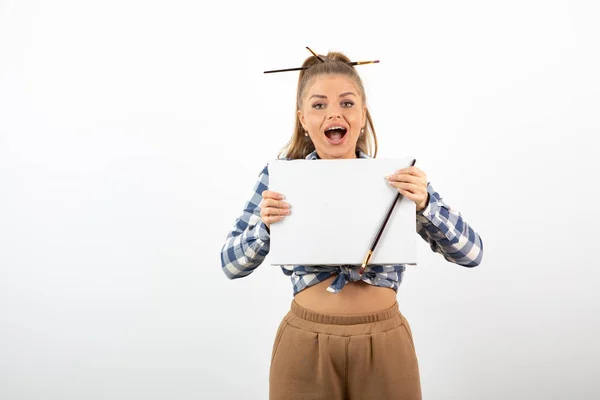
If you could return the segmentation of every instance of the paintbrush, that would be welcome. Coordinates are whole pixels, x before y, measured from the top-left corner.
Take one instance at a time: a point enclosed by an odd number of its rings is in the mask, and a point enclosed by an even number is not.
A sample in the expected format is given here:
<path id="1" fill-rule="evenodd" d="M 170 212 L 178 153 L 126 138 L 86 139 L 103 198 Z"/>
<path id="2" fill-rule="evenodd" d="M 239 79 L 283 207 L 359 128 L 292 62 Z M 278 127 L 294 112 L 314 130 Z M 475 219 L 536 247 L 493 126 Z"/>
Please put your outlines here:
<path id="1" fill-rule="evenodd" d="M 399 191 L 395 197 L 389 208 L 382 224 L 379 229 L 375 238 L 361 266 L 358 272 L 360 276 L 362 275 L 367 265 L 371 258 L 379 240 L 384 229 L 390 217 L 393 210 L 394 210 L 395 206 L 402 196 L 402 195 Z M 415 158 L 410 166 L 414 166 L 416 162 Z"/>
<path id="2" fill-rule="evenodd" d="M 298 68 L 293 68 L 283 69 L 264 71 L 265 74 L 268 73 L 286 72 L 291 71 L 296 71 L 308 69 L 310 67 L 296 67 Z M 377 60 L 372 60 L 374 61 L 360 61 L 348 62 L 347 64 L 352 66 L 378 63 L 381 61 Z"/>

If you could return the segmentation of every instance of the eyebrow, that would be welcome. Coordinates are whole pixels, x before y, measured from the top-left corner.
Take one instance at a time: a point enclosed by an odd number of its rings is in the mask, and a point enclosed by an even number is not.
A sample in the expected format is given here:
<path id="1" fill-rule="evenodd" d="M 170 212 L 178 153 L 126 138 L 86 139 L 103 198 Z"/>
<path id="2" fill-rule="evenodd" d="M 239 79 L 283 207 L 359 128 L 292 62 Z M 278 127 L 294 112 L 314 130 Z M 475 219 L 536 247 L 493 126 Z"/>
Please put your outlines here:
<path id="1" fill-rule="evenodd" d="M 319 94 L 313 94 L 309 99 L 309 100 L 313 98 L 314 97 L 320 98 L 327 99 L 327 96 Z M 348 95 L 352 95 L 356 97 L 356 95 L 352 92 L 345 92 L 339 95 L 340 98 L 345 96 Z"/>

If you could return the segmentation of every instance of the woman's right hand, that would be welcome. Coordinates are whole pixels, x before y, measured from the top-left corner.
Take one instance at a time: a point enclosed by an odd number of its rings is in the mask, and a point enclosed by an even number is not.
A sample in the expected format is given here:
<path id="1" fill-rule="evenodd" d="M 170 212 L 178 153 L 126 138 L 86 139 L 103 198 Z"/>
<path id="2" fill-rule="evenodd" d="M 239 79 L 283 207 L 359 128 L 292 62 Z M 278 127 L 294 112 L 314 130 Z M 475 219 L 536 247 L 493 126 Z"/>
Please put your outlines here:
<path id="1" fill-rule="evenodd" d="M 276 222 L 283 220 L 290 212 L 291 205 L 289 203 L 282 201 L 285 197 L 279 193 L 267 190 L 262 191 L 262 198 L 260 215 L 263 222 L 270 230 L 270 224 Z"/>

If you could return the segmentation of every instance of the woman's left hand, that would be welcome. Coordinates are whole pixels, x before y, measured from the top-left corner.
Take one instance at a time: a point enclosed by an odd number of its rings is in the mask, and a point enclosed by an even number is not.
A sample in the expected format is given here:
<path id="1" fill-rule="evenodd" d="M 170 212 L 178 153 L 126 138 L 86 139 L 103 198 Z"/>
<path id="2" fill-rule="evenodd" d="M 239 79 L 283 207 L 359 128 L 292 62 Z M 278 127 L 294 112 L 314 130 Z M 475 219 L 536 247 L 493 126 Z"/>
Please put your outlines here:
<path id="1" fill-rule="evenodd" d="M 426 173 L 414 166 L 412 166 L 397 171 L 394 173 L 386 177 L 389 184 L 398 190 L 401 194 L 415 202 L 417 213 L 423 210 L 427 207 L 429 200 L 429 194 L 427 190 L 427 178 Z"/>

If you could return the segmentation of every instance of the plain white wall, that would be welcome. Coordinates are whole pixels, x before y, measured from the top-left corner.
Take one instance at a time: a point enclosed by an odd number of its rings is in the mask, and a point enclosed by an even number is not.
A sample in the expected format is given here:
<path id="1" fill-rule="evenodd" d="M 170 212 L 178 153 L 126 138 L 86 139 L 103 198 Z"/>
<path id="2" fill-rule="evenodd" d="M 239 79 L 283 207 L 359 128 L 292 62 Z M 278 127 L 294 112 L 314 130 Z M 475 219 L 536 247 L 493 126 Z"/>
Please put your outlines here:
<path id="1" fill-rule="evenodd" d="M 593 250 L 598 229 L 597 145 L 600 132 L 599 3 L 591 1 L 546 1 L 312 2 L 220 2 L 110 0 L 101 2 L 0 0 L 0 399 L 267 399 L 270 355 L 275 332 L 292 299 L 292 285 L 279 268 L 264 264 L 247 278 L 229 281 L 221 270 L 219 254 L 226 235 L 245 204 L 259 171 L 282 147 L 292 134 L 296 73 L 264 75 L 263 70 L 299 66 L 312 48 L 321 53 L 339 49 L 355 60 L 381 59 L 381 64 L 360 67 L 380 142 L 380 157 L 414 155 L 436 189 L 484 239 L 483 264 L 472 270 L 447 262 L 418 239 L 419 266 L 408 269 L 397 298 L 414 331 L 425 399 L 592 399 L 600 396 L 599 264 Z"/>

